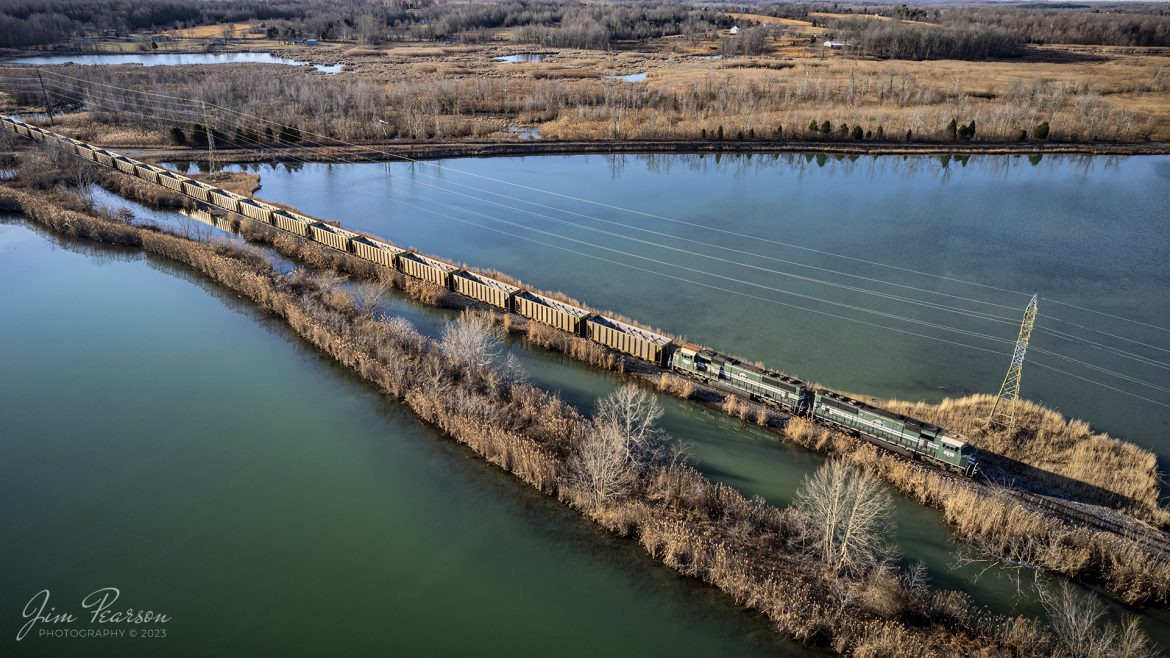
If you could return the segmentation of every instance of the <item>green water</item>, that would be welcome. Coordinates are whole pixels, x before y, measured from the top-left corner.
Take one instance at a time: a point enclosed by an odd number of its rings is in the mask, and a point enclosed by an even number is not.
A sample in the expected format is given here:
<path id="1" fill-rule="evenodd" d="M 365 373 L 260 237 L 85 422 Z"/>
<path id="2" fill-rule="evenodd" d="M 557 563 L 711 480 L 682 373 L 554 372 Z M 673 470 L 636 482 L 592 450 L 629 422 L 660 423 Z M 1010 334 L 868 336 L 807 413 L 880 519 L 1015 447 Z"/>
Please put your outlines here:
<path id="1" fill-rule="evenodd" d="M 0 336 L 7 349 L 0 372 L 0 527 L 0 609 L 3 655 L 746 655 L 807 655 L 809 650 L 778 640 L 762 620 L 741 611 L 717 592 L 681 578 L 645 557 L 633 543 L 612 539 L 558 504 L 527 489 L 419 423 L 407 412 L 302 344 L 282 326 L 226 292 L 171 264 L 128 252 L 62 242 L 10 221 L 0 226 L 0 308 L 5 309 Z M 74 639 L 30 637 L 14 641 L 26 602 L 45 588 L 59 611 L 80 612 L 81 597 L 104 586 L 122 590 L 118 605 L 170 614 L 166 638 Z"/>
<path id="2" fill-rule="evenodd" d="M 696 466 L 711 478 L 725 482 L 750 496 L 760 496 L 775 505 L 788 505 L 801 480 L 823 462 L 821 457 L 789 444 L 779 443 L 775 435 L 666 395 L 657 396 L 665 411 L 663 426 L 679 441 L 687 445 Z M 932 581 L 938 586 L 962 590 L 971 595 L 976 603 L 1000 613 L 1038 615 L 1042 611 L 1030 593 L 1031 578 L 1024 578 L 1024 597 L 1020 595 L 1010 573 L 992 569 L 976 579 L 984 564 L 954 569 L 954 561 L 962 546 L 951 539 L 938 514 L 907 499 L 897 497 L 897 543 L 906 563 L 921 562 L 928 567 Z M 588 414 L 598 398 L 614 390 L 623 380 L 585 367 L 573 360 L 539 349 L 527 350 L 522 340 L 510 344 L 534 384 L 556 393 Z M 379 309 L 384 314 L 405 316 L 425 334 L 437 338 L 446 322 L 455 317 L 455 313 L 416 304 L 393 293 L 384 299 Z M 1164 611 L 1143 617 L 1148 632 L 1170 645 L 1170 624 Z M 129 203 L 137 217 L 151 221 L 189 224 L 189 220 L 177 219 L 174 213 L 154 211 Z M 99 192 L 98 203 L 109 205 L 127 204 L 111 195 Z"/>
<path id="3" fill-rule="evenodd" d="M 444 160 L 424 163 L 259 165 L 265 196 L 426 251 L 512 274 L 540 287 L 560 291 L 716 348 L 757 359 L 811 381 L 876 396 L 934 400 L 950 394 L 997 391 L 1007 366 L 1025 304 L 1034 290 L 1042 297 L 1023 394 L 1154 449 L 1165 460 L 1170 454 L 1170 157 L 975 156 L 965 160 L 932 157 L 664 156 L 563 156 Z"/>

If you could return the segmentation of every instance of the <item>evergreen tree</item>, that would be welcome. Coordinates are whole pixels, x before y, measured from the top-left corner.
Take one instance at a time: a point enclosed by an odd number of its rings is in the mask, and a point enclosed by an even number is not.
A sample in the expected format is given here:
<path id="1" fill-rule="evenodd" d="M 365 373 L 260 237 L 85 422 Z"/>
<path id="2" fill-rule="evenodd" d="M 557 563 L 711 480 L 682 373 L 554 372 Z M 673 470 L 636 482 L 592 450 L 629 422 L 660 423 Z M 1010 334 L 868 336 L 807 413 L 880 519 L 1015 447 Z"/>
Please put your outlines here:
<path id="1" fill-rule="evenodd" d="M 283 125 L 280 130 L 279 141 L 285 144 L 295 144 L 301 140 L 301 135 L 299 130 L 295 126 L 289 125 Z"/>
<path id="2" fill-rule="evenodd" d="M 1044 141 L 1048 139 L 1050 131 L 1049 122 L 1045 121 L 1034 126 L 1032 134 L 1034 139 L 1038 141 Z"/>
<path id="3" fill-rule="evenodd" d="M 822 133 L 828 134 L 832 132 L 832 123 L 828 120 L 826 120 L 821 124 L 820 129 Z"/>
<path id="4" fill-rule="evenodd" d="M 171 128 L 169 131 L 169 141 L 176 146 L 184 146 L 187 141 L 186 136 L 181 128 L 176 126 Z"/>
<path id="5" fill-rule="evenodd" d="M 857 140 L 861 140 L 864 136 L 864 132 L 861 126 L 855 125 L 852 130 L 851 135 L 852 139 Z"/>
<path id="6" fill-rule="evenodd" d="M 814 118 L 810 123 L 808 127 L 808 132 L 818 132 L 819 128 L 818 124 Z"/>
<path id="7" fill-rule="evenodd" d="M 208 139 L 205 127 L 202 124 L 196 123 L 192 125 L 190 142 L 194 146 L 200 148 L 206 148 L 208 145 Z"/>
<path id="8" fill-rule="evenodd" d="M 953 117 L 945 129 L 945 135 L 952 141 L 956 140 L 958 135 L 957 122 Z"/>

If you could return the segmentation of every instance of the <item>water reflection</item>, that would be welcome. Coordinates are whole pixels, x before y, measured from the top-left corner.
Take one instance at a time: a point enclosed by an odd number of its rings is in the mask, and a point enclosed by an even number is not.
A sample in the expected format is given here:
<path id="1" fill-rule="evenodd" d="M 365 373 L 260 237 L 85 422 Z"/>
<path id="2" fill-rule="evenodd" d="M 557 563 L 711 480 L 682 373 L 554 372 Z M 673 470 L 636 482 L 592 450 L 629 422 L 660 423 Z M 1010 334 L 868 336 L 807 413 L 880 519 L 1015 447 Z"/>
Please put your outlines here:
<path id="1" fill-rule="evenodd" d="M 47 66 L 68 64 L 85 65 L 106 65 L 139 64 L 145 66 L 202 65 L 245 63 L 278 64 L 297 66 L 312 65 L 316 70 L 329 74 L 335 74 L 342 71 L 343 65 L 324 65 L 280 57 L 264 52 L 242 52 L 240 53 L 152 53 L 130 54 L 87 54 L 36 56 L 1 59 L 0 63 L 36 66 Z"/>

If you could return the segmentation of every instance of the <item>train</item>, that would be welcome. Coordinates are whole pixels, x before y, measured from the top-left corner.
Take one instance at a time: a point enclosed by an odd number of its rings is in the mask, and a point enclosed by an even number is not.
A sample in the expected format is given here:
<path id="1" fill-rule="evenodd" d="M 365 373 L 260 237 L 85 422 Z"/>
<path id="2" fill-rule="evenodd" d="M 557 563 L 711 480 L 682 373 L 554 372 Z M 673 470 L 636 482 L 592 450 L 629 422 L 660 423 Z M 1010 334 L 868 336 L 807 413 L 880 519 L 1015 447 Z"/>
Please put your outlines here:
<path id="1" fill-rule="evenodd" d="M 978 452 L 959 435 L 931 424 L 881 408 L 836 392 L 820 390 L 796 378 L 703 347 L 679 342 L 672 338 L 491 277 L 409 249 L 251 198 L 233 193 L 158 166 L 149 164 L 7 117 L 0 117 L 0 127 L 39 142 L 54 142 L 78 156 L 181 193 L 208 206 L 241 215 L 394 270 L 500 309 L 594 342 L 681 375 L 798 416 L 806 417 L 866 440 L 881 448 L 973 478 L 978 468 Z"/>

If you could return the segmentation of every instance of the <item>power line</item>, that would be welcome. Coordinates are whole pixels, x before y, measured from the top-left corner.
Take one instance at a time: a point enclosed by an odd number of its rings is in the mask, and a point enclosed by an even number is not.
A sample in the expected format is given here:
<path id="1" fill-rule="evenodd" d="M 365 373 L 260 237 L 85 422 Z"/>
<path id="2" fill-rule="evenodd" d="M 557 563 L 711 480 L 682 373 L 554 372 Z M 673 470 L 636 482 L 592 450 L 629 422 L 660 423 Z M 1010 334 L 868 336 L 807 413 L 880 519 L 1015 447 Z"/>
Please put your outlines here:
<path id="1" fill-rule="evenodd" d="M 705 225 L 629 208 L 539 188 L 476 173 L 448 167 L 444 170 L 496 183 L 641 216 L 722 233 L 752 240 L 891 269 L 947 281 L 1018 295 L 1026 296 L 1030 293 L 954 277 L 946 276 L 812 248 L 804 246 Z M 384 156 L 430 167 L 438 167 L 434 163 L 391 152 L 375 146 L 359 145 L 309 131 L 308 134 L 351 147 L 364 149 L 380 153 Z M 94 82 L 39 68 L 0 66 L 0 69 L 14 69 L 18 71 L 44 71 L 61 78 L 105 87 L 122 91 L 133 91 L 118 86 Z M 1168 332 L 1170 329 L 1116 315 L 1093 310 L 1048 298 L 1044 300 L 1074 308 Z M 224 111 L 274 126 L 279 125 L 275 122 L 229 108 L 212 104 Z M 151 92 L 138 92 L 144 95 L 181 101 L 187 100 L 179 97 Z M 490 193 L 487 189 L 478 191 Z"/>
<path id="2" fill-rule="evenodd" d="M 861 307 L 857 307 L 850 305 L 844 305 L 826 300 L 821 299 L 810 296 L 803 296 L 804 298 L 819 302 L 844 306 L 845 308 L 849 308 L 852 310 L 861 310 L 865 312 L 870 312 L 878 314 L 883 317 L 887 317 L 925 325 L 937 328 L 948 330 L 956 331 L 955 329 L 941 325 L 935 324 L 913 319 L 905 318 L 891 314 L 881 312 L 873 311 L 870 309 L 865 309 Z M 687 268 L 663 261 L 659 261 L 655 259 L 650 259 L 640 255 L 636 254 L 631 254 L 617 250 L 610 249 L 611 251 L 615 251 L 622 254 L 631 256 L 637 258 L 642 258 L 654 262 L 674 267 L 682 267 L 685 269 L 702 274 L 706 274 L 709 276 L 721 276 L 719 275 L 713 275 L 707 272 L 700 270 L 692 268 Z M 1100 368 L 1087 363 L 1066 357 L 1062 355 L 1056 354 L 1051 352 L 1047 352 L 1059 358 L 1063 358 L 1073 362 L 1081 364 L 1098 370 L 1105 373 L 1125 378 L 1127 376 L 1105 369 Z M 978 334 L 975 332 L 962 332 L 977 337 L 989 338 L 993 340 L 1001 340 L 1003 339 L 998 339 L 984 335 Z M 737 282 L 743 283 L 747 283 L 749 285 L 759 285 L 757 284 L 753 284 L 750 282 L 743 282 L 739 280 L 728 277 L 720 277 Z M 771 288 L 766 286 L 762 286 L 769 289 L 775 290 L 784 294 L 796 294 L 779 289 Z M 536 230 L 529 227 L 522 225 L 509 222 L 505 222 L 510 224 L 531 230 Z M 586 242 L 577 240 L 578 242 L 592 246 L 605 249 L 609 249 L 605 247 L 600 247 L 591 243 Z M 872 326 L 876 326 L 898 331 L 897 329 L 886 327 L 883 325 L 878 325 L 871 323 L 862 323 L 865 324 L 869 324 Z M 452 208 L 456 208 L 462 210 L 467 210 L 459 206 L 456 206 L 452 204 L 442 204 Z M 544 233 L 563 239 L 565 239 L 564 237 L 554 233 L 544 231 Z M 253 140 L 249 140 L 261 147 L 264 146 L 260 142 Z M 292 158 L 300 161 L 304 163 L 308 163 L 308 161 L 298 158 Z M 1140 380 L 1129 378 L 1136 383 L 1140 383 L 1144 384 L 1144 382 L 1140 382 Z M 701 284 L 697 282 L 693 282 L 697 285 L 705 285 L 708 287 L 714 287 L 706 284 Z M 947 341 L 943 339 L 938 340 L 944 340 L 944 342 L 950 342 L 956 344 L 960 344 L 953 341 Z M 416 195 L 411 195 L 415 198 L 419 198 L 421 199 L 423 198 Z M 151 116 L 140 113 L 134 113 L 144 116 Z M 919 334 L 913 334 L 913 332 L 902 332 L 905 333 L 910 333 L 914 335 L 921 335 Z M 803 308 L 805 307 L 793 306 L 796 308 Z M 579 226 L 573 223 L 569 222 L 569 224 Z M 721 288 L 715 287 L 717 289 L 726 290 Z M 813 310 L 811 309 L 803 309 L 806 310 Z M 644 270 L 649 271 L 654 272 L 651 270 Z M 545 243 L 538 243 L 541 244 L 547 244 Z M 642 268 L 635 268 L 638 269 L 644 269 Z M 478 213 L 482 215 L 484 213 Z M 492 219 L 498 219 L 497 217 Z M 672 278 L 678 278 L 677 276 Z M 919 301 L 918 299 L 913 301 Z M 505 220 L 499 220 L 502 221 L 507 221 Z M 488 228 L 486 227 L 481 227 L 482 228 Z M 670 276 L 666 275 L 662 274 L 665 276 Z M 433 200 L 430 202 L 434 202 Z M 411 206 L 414 207 L 418 206 Z M 1153 386 L 1157 385 L 1150 385 Z"/>

